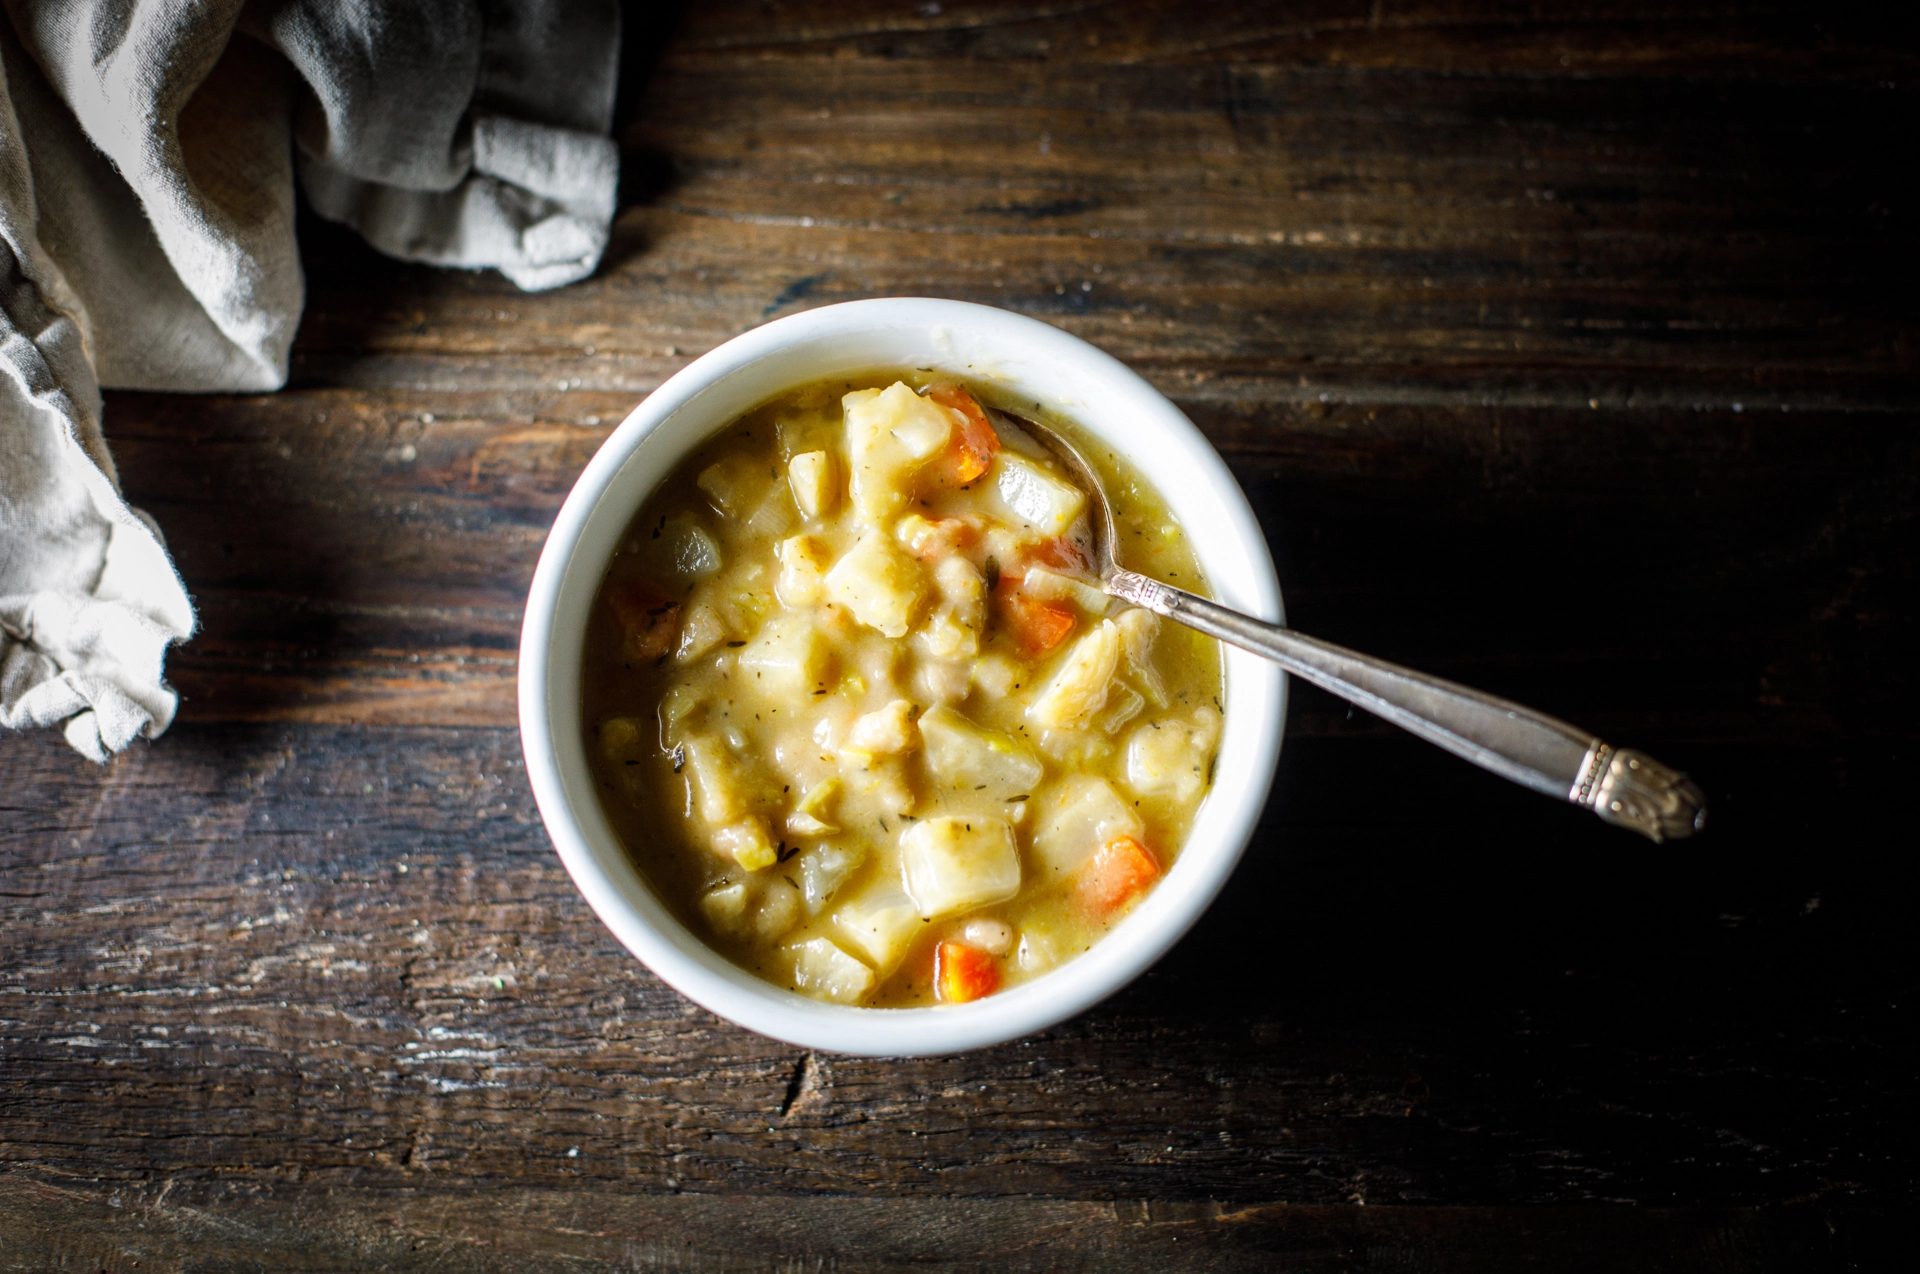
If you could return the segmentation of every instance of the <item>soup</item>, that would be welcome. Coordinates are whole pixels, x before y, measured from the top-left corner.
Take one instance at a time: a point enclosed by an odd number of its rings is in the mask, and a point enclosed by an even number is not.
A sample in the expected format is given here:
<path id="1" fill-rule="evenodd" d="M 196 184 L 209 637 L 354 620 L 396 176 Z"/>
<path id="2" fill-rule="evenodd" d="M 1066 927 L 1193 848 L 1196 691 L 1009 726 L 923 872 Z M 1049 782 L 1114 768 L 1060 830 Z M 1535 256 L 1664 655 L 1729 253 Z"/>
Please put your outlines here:
<path id="1" fill-rule="evenodd" d="M 1107 598 L 1085 574 L 1085 494 L 1017 422 L 1021 412 L 1073 437 L 1104 480 L 1126 564 L 1199 593 L 1206 589 L 1192 548 L 1157 493 L 1128 465 L 1040 406 L 926 372 L 900 372 L 804 385 L 750 412 L 687 458 L 641 506 L 608 568 L 589 623 L 582 693 L 589 748 L 606 811 L 640 871 L 681 920 L 735 963 L 778 985 L 824 1000 L 878 1007 L 968 1002 L 1042 974 L 1098 942 L 1173 864 L 1209 786 L 1220 733 L 1221 659 L 1214 641 Z"/>

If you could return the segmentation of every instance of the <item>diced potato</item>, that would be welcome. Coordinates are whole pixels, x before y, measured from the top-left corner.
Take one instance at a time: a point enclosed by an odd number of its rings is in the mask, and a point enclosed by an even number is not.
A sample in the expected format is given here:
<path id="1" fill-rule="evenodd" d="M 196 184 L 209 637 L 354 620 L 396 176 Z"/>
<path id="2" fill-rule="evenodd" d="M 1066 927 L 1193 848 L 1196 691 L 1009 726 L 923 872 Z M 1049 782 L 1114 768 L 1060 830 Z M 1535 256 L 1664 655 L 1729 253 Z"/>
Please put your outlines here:
<path id="1" fill-rule="evenodd" d="M 1045 601 L 1064 601 L 1076 606 L 1090 615 L 1098 616 L 1104 614 L 1109 602 L 1108 596 L 1098 588 L 1060 573 L 1036 566 L 1028 566 L 1020 585 L 1021 591 L 1034 598 Z"/>
<path id="2" fill-rule="evenodd" d="M 800 886 L 807 915 L 817 915 L 866 859 L 866 850 L 858 844 L 828 842 L 818 845 L 804 853 L 799 860 Z"/>
<path id="3" fill-rule="evenodd" d="M 840 775 L 848 790 L 848 805 L 875 810 L 891 815 L 903 816 L 912 812 L 917 799 L 898 758 L 881 758 L 850 750 L 841 754 Z"/>
<path id="4" fill-rule="evenodd" d="M 934 581 L 945 610 L 959 623 L 977 633 L 984 628 L 986 616 L 986 583 L 979 570 L 964 557 L 950 556 L 939 561 L 934 569 Z"/>
<path id="5" fill-rule="evenodd" d="M 1193 710 L 1189 715 L 1196 733 L 1196 745 L 1211 754 L 1219 743 L 1224 723 L 1219 713 L 1211 707 L 1203 705 Z"/>
<path id="6" fill-rule="evenodd" d="M 915 686 L 923 688 L 923 697 L 930 701 L 957 701 L 968 697 L 974 684 L 972 665 L 979 653 L 980 635 L 943 614 L 927 625 L 917 637 L 925 656 L 916 672 Z"/>
<path id="7" fill-rule="evenodd" d="M 1049 539 L 1067 532 L 1085 508 L 1087 496 L 1079 488 L 1058 477 L 1034 460 L 1009 450 L 1001 452 L 997 458 L 996 488 L 1003 503 L 1014 515 Z"/>
<path id="8" fill-rule="evenodd" d="M 870 389 L 847 393 L 842 399 L 849 464 L 849 492 L 856 516 L 874 523 L 904 506 L 908 495 L 899 481 L 908 458 L 904 455 L 888 429 L 887 413 L 881 402 L 883 391 Z"/>
<path id="9" fill-rule="evenodd" d="M 692 515 L 682 514 L 665 519 L 655 530 L 649 543 L 652 557 L 660 567 L 676 575 L 691 578 L 703 578 L 719 572 L 724 560 L 720 546 Z"/>
<path id="10" fill-rule="evenodd" d="M 1201 746 L 1210 752 L 1219 745 L 1219 731 L 1225 728 L 1225 721 L 1221 721 L 1218 712 L 1203 705 L 1186 715 L 1194 725 L 1194 737 L 1197 746 Z"/>
<path id="11" fill-rule="evenodd" d="M 922 631 L 929 654 L 939 659 L 970 659 L 978 654 L 980 634 L 985 627 L 986 609 L 985 582 L 979 571 L 964 557 L 951 556 L 940 559 L 934 569 L 934 580 L 941 602 Z"/>
<path id="12" fill-rule="evenodd" d="M 880 709 L 855 719 L 842 746 L 845 751 L 862 753 L 869 756 L 896 755 L 910 750 L 917 741 L 913 720 L 913 704 L 903 699 L 896 699 Z"/>
<path id="13" fill-rule="evenodd" d="M 839 699 L 824 701 L 820 715 L 816 717 L 810 735 L 813 742 L 827 754 L 837 752 L 847 730 L 856 714 L 850 705 Z M 857 677 L 848 677 L 843 682 L 843 693 L 850 688 Z"/>
<path id="14" fill-rule="evenodd" d="M 883 695 L 889 699 L 901 696 L 898 690 L 909 649 L 901 643 L 893 641 L 861 641 L 855 656 L 861 676 L 860 690 L 871 690 L 876 695 Z"/>
<path id="15" fill-rule="evenodd" d="M 846 394 L 843 399 L 846 426 L 852 500 L 858 517 L 871 524 L 877 524 L 906 505 L 911 474 L 943 445 L 952 422 L 942 409 L 917 395 L 905 383 L 897 382 L 884 391 L 864 390 Z M 939 438 L 928 450 L 928 440 Z"/>
<path id="16" fill-rule="evenodd" d="M 906 889 L 924 918 L 936 918 L 1010 898 L 1019 891 L 1021 875 L 1019 854 L 1010 823 L 993 815 L 944 816 L 917 822 L 902 837 L 902 863 Z"/>
<path id="17" fill-rule="evenodd" d="M 925 607 L 928 589 L 924 571 L 919 562 L 902 551 L 884 531 L 874 528 L 859 540 L 826 575 L 825 582 L 829 596 L 852 613 L 857 620 L 895 639 L 906 635 Z"/>
<path id="18" fill-rule="evenodd" d="M 971 669 L 972 680 L 984 693 L 995 699 L 1006 699 L 1022 681 L 1022 671 L 1012 660 L 1000 655 L 990 655 L 976 660 Z"/>
<path id="19" fill-rule="evenodd" d="M 1086 722 L 1105 705 L 1120 658 L 1120 634 L 1112 621 L 1104 620 L 1076 641 L 1058 671 L 1027 710 L 1027 719 L 1044 727 L 1077 727 Z"/>
<path id="20" fill-rule="evenodd" d="M 712 842 L 715 852 L 731 858 L 747 871 L 759 871 L 775 864 L 777 857 L 776 847 L 770 837 L 765 820 L 757 817 L 751 817 L 721 828 L 713 833 Z"/>
<path id="21" fill-rule="evenodd" d="M 1153 612 L 1141 607 L 1129 607 L 1113 618 L 1121 632 L 1124 652 L 1130 663 L 1141 664 L 1150 662 L 1154 643 L 1159 633 L 1162 618 Z"/>
<path id="22" fill-rule="evenodd" d="M 943 705 L 932 708 L 920 718 L 919 728 L 925 746 L 927 762 L 936 779 L 951 790 L 979 792 L 995 801 L 1033 792 L 1043 774 L 1042 765 L 1031 751 L 1008 735 L 978 726 L 954 709 Z"/>
<path id="23" fill-rule="evenodd" d="M 1059 963 L 1063 955 L 1058 938 L 1058 931 L 1029 927 L 1021 933 L 1015 959 L 1020 969 L 1031 976 L 1047 971 Z"/>
<path id="24" fill-rule="evenodd" d="M 915 395 L 920 400 L 917 406 L 900 412 L 890 431 L 896 442 L 916 461 L 924 461 L 945 448 L 953 427 L 951 414 L 928 400 Z M 896 388 L 904 387 L 896 381 Z"/>
<path id="25" fill-rule="evenodd" d="M 944 621 L 938 632 L 930 628 L 922 634 L 931 657 L 921 660 L 913 673 L 913 687 L 918 697 L 928 703 L 938 703 L 961 700 L 967 697 L 971 689 L 970 666 L 958 658 L 941 657 L 935 643 L 941 632 L 953 636 L 956 644 L 971 639 L 971 634 Z M 971 651 L 971 646 L 963 646 L 958 653 L 962 658 Z"/>
<path id="26" fill-rule="evenodd" d="M 810 519 L 822 516 L 832 508 L 837 498 L 833 457 L 823 449 L 795 455 L 789 462 L 789 482 L 794 501 L 802 516 Z"/>
<path id="27" fill-rule="evenodd" d="M 1088 775 L 1073 775 L 1046 794 L 1041 808 L 1036 812 L 1031 844 L 1036 857 L 1052 876 L 1070 875 L 1105 842 L 1122 835 L 1139 838 L 1145 829 L 1139 815 L 1105 780 Z"/>
<path id="28" fill-rule="evenodd" d="M 836 929 L 852 947 L 867 958 L 879 976 L 885 977 L 895 969 L 922 930 L 924 921 L 916 905 L 898 881 L 890 877 L 881 877 L 838 906 L 831 916 Z"/>
<path id="29" fill-rule="evenodd" d="M 746 881 L 736 881 L 708 891 L 700 899 L 701 911 L 713 928 L 725 933 L 738 932 L 745 920 L 750 891 Z"/>
<path id="30" fill-rule="evenodd" d="M 782 615 L 764 626 L 759 634 L 739 652 L 739 667 L 743 676 L 758 682 L 759 689 L 768 694 L 790 700 L 812 695 L 814 691 L 828 689 L 831 681 L 831 650 L 817 628 L 806 615 Z"/>
<path id="31" fill-rule="evenodd" d="M 793 928 L 800 918 L 803 905 L 801 892 L 794 884 L 777 875 L 763 882 L 761 895 L 751 914 L 752 932 L 763 941 L 774 941 Z"/>
<path id="32" fill-rule="evenodd" d="M 1096 772 L 1103 771 L 1116 750 L 1115 742 L 1097 731 L 1082 729 L 1043 729 L 1037 741 L 1040 751 L 1066 771 L 1086 770 Z"/>
<path id="33" fill-rule="evenodd" d="M 1171 722 L 1150 721 L 1135 729 L 1127 744 L 1127 782 L 1134 790 L 1142 795 L 1169 796 L 1182 801 L 1197 790 L 1201 778 L 1196 760 L 1189 754 L 1187 732 L 1184 725 Z"/>
<path id="34" fill-rule="evenodd" d="M 794 969 L 794 985 L 800 990 L 815 997 L 845 1004 L 857 1004 L 874 984 L 874 973 L 866 964 L 842 950 L 829 939 L 816 938 L 790 948 Z"/>
<path id="35" fill-rule="evenodd" d="M 1127 782 L 1138 794 L 1167 797 L 1184 803 L 1204 790 L 1219 735 L 1218 715 L 1210 708 L 1201 708 L 1191 720 L 1150 721 L 1134 729 L 1127 746 Z"/>
<path id="36" fill-rule="evenodd" d="M 730 631 L 728 624 L 713 606 L 703 601 L 688 608 L 683 619 L 679 642 L 675 652 L 676 661 L 685 663 L 708 653 L 728 639 Z"/>
<path id="37" fill-rule="evenodd" d="M 700 899 L 701 912 L 715 929 L 730 936 L 771 941 L 790 930 L 800 918 L 802 907 L 801 892 L 786 880 L 775 877 L 771 879 L 728 881 L 708 891 Z"/>
<path id="38" fill-rule="evenodd" d="M 1153 647 L 1161 621 L 1158 615 L 1143 608 L 1128 608 L 1113 620 L 1121 635 L 1121 646 L 1127 672 L 1149 703 L 1156 708 L 1166 707 L 1167 697 L 1163 680 L 1152 659 Z"/>
<path id="39" fill-rule="evenodd" d="M 780 541 L 775 551 L 782 567 L 776 585 L 776 595 L 783 605 L 793 609 L 809 608 L 822 600 L 826 596 L 824 578 L 830 562 L 829 551 L 820 537 L 802 534 Z"/>
<path id="40" fill-rule="evenodd" d="M 693 807 L 704 822 L 714 828 L 734 823 L 746 814 L 747 786 L 736 759 L 723 742 L 708 736 L 691 736 L 681 742 L 685 758 L 682 771 L 691 788 Z"/>

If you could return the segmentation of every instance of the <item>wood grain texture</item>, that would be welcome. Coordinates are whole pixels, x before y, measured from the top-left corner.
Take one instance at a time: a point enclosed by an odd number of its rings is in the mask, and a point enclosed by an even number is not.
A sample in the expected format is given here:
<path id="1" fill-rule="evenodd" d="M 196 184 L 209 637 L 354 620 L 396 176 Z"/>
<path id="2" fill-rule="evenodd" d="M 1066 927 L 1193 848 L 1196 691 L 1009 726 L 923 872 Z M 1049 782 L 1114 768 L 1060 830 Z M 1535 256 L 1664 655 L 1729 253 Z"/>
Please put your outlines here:
<path id="1" fill-rule="evenodd" d="M 545 843 L 509 730 L 190 725 L 114 763 L 104 784 L 90 765 L 15 736 L 1 742 L 9 775 L 0 1048 L 8 1059 L 6 1159 L 72 1177 L 222 1179 L 234 1166 L 312 1184 L 401 1184 L 414 1176 L 555 1185 L 584 1180 L 686 1191 L 1508 1204 L 1595 1201 L 1718 1207 L 1904 1191 L 1914 1043 L 1900 1008 L 1911 972 L 1896 952 L 1900 910 L 1875 889 L 1871 830 L 1856 813 L 1817 862 L 1775 833 L 1860 805 L 1896 768 L 1869 751 L 1823 773 L 1801 762 L 1802 786 L 1787 794 L 1755 759 L 1778 748 L 1695 749 L 1690 761 L 1720 801 L 1725 833 L 1683 855 L 1643 845 L 1401 739 L 1296 740 L 1258 843 L 1205 923 L 1136 986 L 1078 1020 L 1033 1039 L 952 1059 L 881 1061 L 804 1054 L 719 1023 L 656 982 L 593 920 Z M 1466 824 L 1432 810 L 1473 808 Z"/>
<path id="2" fill-rule="evenodd" d="M 0 1171 L 0 1269 L 896 1269 L 940 1256 L 951 1269 L 1794 1269 L 1872 1266 L 1915 1201 L 1916 966 L 1888 822 L 1916 747 L 1916 312 L 1907 283 L 1918 226 L 1908 165 L 1919 49 L 1880 13 L 1784 4 L 1536 10 L 1468 0 L 1268 6 L 816 3 L 691 6 L 653 57 L 623 87 L 626 206 L 602 271 L 577 287 L 524 296 L 496 277 L 394 265 L 323 222 L 300 227 L 311 295 L 288 391 L 264 397 L 109 394 L 107 429 L 129 496 L 166 531 L 205 627 L 169 664 L 186 701 L 172 733 L 95 768 L 46 735 L 0 736 Z M 548 524 L 591 451 L 647 391 L 706 349 L 769 318 L 840 299 L 904 292 L 1004 304 L 1089 338 L 1142 370 L 1218 445 L 1261 516 L 1298 627 L 1533 703 L 1690 768 L 1716 799 L 1712 834 L 1681 849 L 1649 847 L 1485 776 L 1297 687 L 1274 801 L 1228 892 L 1170 957 L 1112 1001 L 1040 1037 L 956 1058 L 890 1063 L 800 1052 L 738 1031 L 681 1001 L 612 942 L 551 855 L 520 769 L 512 696 L 521 601 Z"/>
<path id="3" fill-rule="evenodd" d="M 1914 510 L 1920 467 L 1911 412 L 1731 413 L 1708 429 L 1692 411 L 1641 409 L 1599 416 L 1589 408 L 1180 400 L 1229 461 L 1267 530 L 1294 623 L 1304 630 L 1515 697 L 1623 738 L 1648 729 L 1699 739 L 1907 738 L 1913 693 Z M 130 497 L 162 521 L 201 611 L 204 632 L 171 659 L 185 719 L 511 726 L 520 607 L 548 520 L 627 400 L 574 390 L 547 404 L 511 392 L 331 391 L 242 400 L 129 396 L 114 442 Z M 1339 729 L 1319 699 L 1294 730 Z"/>
<path id="4" fill-rule="evenodd" d="M 391 1271 L 667 1270 L 709 1274 L 745 1269 L 862 1271 L 949 1270 L 967 1272 L 1202 1270 L 1207 1271 L 1456 1271 L 1493 1274 L 1550 1267 L 1576 1274 L 1630 1267 L 1674 1271 L 1842 1269 L 1879 1250 L 1873 1243 L 1893 1228 L 1883 1216 L 1802 1206 L 1773 1212 L 1600 1209 L 1380 1209 L 998 1200 L 727 1199 L 551 1190 L 500 1192 L 401 1190 L 368 1192 L 366 1210 L 341 1213 L 338 1194 L 281 1184 L 247 1191 L 226 1188 L 92 1189 L 0 1177 L 0 1230 L 10 1235 L 16 1267 L 216 1271 L 377 1269 Z M 86 1228 L 50 1225 L 49 1217 L 85 1217 Z"/>

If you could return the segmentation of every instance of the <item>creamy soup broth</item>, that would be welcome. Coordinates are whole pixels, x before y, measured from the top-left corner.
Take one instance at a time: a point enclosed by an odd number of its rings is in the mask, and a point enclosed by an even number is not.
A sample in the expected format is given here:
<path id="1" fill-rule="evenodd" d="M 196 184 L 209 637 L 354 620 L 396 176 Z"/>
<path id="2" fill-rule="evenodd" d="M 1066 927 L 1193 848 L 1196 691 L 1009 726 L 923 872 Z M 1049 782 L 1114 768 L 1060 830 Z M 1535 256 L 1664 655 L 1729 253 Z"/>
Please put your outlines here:
<path id="1" fill-rule="evenodd" d="M 610 565 L 592 611 L 582 691 L 590 752 L 607 812 L 644 877 L 685 923 L 737 964 L 779 985 L 826 1000 L 885 1008 L 973 1000 L 1044 973 L 1096 943 L 1172 867 L 1209 785 L 1220 731 L 1221 660 L 1212 640 L 1107 599 L 1081 572 L 1084 498 L 1050 456 L 998 411 L 1027 415 L 1072 436 L 1106 481 L 1127 566 L 1205 593 L 1192 546 L 1142 475 L 1043 406 L 924 372 L 897 372 L 805 385 L 749 413 L 690 456 L 643 504 Z"/>

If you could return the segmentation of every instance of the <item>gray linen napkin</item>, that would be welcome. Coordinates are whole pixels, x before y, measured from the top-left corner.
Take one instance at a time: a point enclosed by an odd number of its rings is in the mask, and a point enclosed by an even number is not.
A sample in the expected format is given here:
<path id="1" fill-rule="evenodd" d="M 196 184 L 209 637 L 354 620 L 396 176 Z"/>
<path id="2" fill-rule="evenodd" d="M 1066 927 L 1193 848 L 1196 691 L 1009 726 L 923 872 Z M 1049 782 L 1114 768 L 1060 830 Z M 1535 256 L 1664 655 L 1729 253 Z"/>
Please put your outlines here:
<path id="1" fill-rule="evenodd" d="M 395 257 L 463 268 L 497 268 L 523 289 L 548 289 L 589 275 L 604 252 L 614 211 L 618 153 L 608 137 L 621 39 L 614 0 L 3 0 L 0 5 L 0 370 L 0 726 L 64 724 L 67 741 L 95 761 L 168 728 L 178 700 L 163 678 L 165 649 L 193 633 L 194 611 L 153 521 L 123 501 L 101 427 L 101 387 L 183 391 L 262 391 L 280 388 L 305 295 L 294 233 L 296 174 L 313 207 Z"/>

